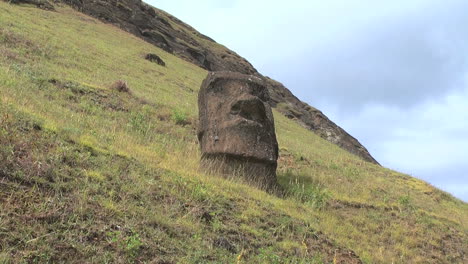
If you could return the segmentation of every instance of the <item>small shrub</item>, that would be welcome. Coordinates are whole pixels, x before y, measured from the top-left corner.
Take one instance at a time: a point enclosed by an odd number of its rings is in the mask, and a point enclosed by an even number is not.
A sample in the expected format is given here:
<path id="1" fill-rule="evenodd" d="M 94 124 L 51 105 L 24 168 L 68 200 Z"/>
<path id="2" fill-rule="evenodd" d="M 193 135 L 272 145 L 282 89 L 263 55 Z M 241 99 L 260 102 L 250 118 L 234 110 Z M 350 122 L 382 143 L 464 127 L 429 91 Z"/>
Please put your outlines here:
<path id="1" fill-rule="evenodd" d="M 147 130 L 148 127 L 147 126 L 148 123 L 144 114 L 144 113 L 139 112 L 135 112 L 131 114 L 129 125 L 135 130 L 143 134 L 145 134 Z"/>
<path id="2" fill-rule="evenodd" d="M 187 116 L 184 112 L 181 111 L 176 109 L 176 110 L 173 111 L 172 116 L 172 120 L 175 121 L 176 124 L 181 125 L 185 125 L 189 124 Z"/>
<path id="3" fill-rule="evenodd" d="M 153 122 L 151 118 L 151 113 L 149 108 L 145 107 L 143 107 L 140 111 L 136 111 L 131 113 L 128 124 L 127 124 L 133 131 L 137 132 L 141 135 L 146 137 L 146 136 L 150 135 L 150 133 L 154 127 Z"/>
<path id="4" fill-rule="evenodd" d="M 405 195 L 398 198 L 398 202 L 400 206 L 400 211 L 407 210 L 411 211 L 413 208 L 413 206 L 411 202 L 411 198 L 409 194 L 407 195 Z"/>
<path id="5" fill-rule="evenodd" d="M 323 189 L 318 186 L 312 185 L 306 185 L 297 181 L 291 183 L 289 192 L 299 201 L 303 203 L 308 204 L 314 208 L 321 209 L 325 207 L 330 197 L 329 193 Z"/>
<path id="6" fill-rule="evenodd" d="M 269 263 L 273 264 L 278 263 L 278 264 L 282 262 L 281 260 L 281 256 L 275 254 L 275 250 L 271 247 L 267 248 L 263 248 L 259 249 L 259 252 L 256 258 L 263 263 Z"/>
<path id="7" fill-rule="evenodd" d="M 209 191 L 204 184 L 200 183 L 194 183 L 194 186 L 190 186 L 192 189 L 192 196 L 196 201 L 200 201 L 202 202 L 206 201 L 210 199 Z"/>
<path id="8" fill-rule="evenodd" d="M 127 232 L 117 231 L 113 231 L 107 232 L 107 236 L 108 242 L 114 244 L 121 250 L 125 253 L 128 261 L 133 263 L 137 257 L 139 253 L 141 248 L 144 244 L 140 238 L 139 234 L 130 230 Z"/>
<path id="9" fill-rule="evenodd" d="M 111 85 L 110 89 L 113 90 L 120 92 L 128 93 L 130 94 L 131 92 L 129 87 L 126 81 L 122 80 L 119 80 L 117 81 Z"/>
<path id="10" fill-rule="evenodd" d="M 135 233 L 127 237 L 124 241 L 124 247 L 125 251 L 127 254 L 131 259 L 135 259 L 138 255 L 140 250 L 143 245 L 143 243 L 140 238 L 139 234 Z"/>

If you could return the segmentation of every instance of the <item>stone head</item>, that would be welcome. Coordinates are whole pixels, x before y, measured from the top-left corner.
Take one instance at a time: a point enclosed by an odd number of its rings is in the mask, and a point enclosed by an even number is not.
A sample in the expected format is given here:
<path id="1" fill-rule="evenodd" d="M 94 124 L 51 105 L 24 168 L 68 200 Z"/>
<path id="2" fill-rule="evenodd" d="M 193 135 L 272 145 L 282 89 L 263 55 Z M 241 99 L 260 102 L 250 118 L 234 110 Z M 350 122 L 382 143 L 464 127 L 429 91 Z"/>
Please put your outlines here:
<path id="1" fill-rule="evenodd" d="M 223 155 L 276 164 L 278 156 L 278 146 L 276 138 L 272 110 L 268 104 L 269 96 L 267 88 L 263 80 L 259 77 L 230 72 L 217 72 L 209 74 L 203 83 L 199 95 L 199 113 L 200 121 L 198 133 L 198 137 L 203 155 Z"/>

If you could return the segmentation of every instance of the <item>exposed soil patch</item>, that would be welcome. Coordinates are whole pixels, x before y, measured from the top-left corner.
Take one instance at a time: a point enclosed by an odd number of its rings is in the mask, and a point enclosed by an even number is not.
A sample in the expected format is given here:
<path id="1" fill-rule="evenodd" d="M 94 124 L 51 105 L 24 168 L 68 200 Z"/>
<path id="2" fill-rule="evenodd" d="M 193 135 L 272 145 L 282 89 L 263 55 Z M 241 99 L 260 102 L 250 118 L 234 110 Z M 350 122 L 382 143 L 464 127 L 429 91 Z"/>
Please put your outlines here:
<path id="1" fill-rule="evenodd" d="M 130 94 L 128 86 L 125 81 L 118 81 L 112 85 L 111 90 L 107 90 L 90 87 L 89 86 L 69 81 L 62 81 L 55 79 L 50 79 L 48 82 L 52 84 L 57 88 L 70 91 L 72 94 L 67 96 L 67 100 L 73 103 L 70 107 L 75 107 L 77 111 L 87 111 L 86 105 L 79 105 L 83 100 L 101 108 L 114 111 L 121 111 L 128 112 L 130 107 L 129 104 L 129 100 L 133 100 Z"/>

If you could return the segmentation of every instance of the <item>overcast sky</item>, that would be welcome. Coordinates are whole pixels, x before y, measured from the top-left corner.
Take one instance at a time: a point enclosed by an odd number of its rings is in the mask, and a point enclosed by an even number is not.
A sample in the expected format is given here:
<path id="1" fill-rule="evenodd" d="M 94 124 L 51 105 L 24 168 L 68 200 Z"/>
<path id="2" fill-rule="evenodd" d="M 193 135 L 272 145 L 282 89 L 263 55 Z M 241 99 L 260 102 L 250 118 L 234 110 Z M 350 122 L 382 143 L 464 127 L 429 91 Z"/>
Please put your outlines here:
<path id="1" fill-rule="evenodd" d="M 398 0 L 386 1 L 364 0 L 296 0 L 282 1 L 260 0 L 195 0 L 148 0 L 149 3 L 172 14 L 246 58 L 262 73 L 283 83 L 302 100 L 320 109 L 330 118 L 359 140 L 382 165 L 422 179 L 468 202 L 468 0 Z"/>

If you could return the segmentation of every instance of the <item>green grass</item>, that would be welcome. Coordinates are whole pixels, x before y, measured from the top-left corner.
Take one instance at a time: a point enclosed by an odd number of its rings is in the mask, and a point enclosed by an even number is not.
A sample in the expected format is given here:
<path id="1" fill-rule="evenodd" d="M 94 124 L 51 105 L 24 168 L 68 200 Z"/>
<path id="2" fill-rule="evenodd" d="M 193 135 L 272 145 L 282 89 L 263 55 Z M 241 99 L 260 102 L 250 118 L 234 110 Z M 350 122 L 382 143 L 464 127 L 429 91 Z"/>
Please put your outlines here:
<path id="1" fill-rule="evenodd" d="M 64 7 L 57 7 L 57 12 L 50 12 L 27 6 L 19 6 L 0 3 L 0 263 L 151 263 L 338 263 L 352 259 L 345 253 L 352 249 L 364 263 L 463 263 L 467 262 L 468 226 L 468 205 L 420 180 L 365 162 L 314 134 L 275 112 L 276 129 L 281 151 L 277 178 L 286 191 L 285 197 L 276 197 L 236 180 L 227 180 L 199 172 L 198 165 L 200 156 L 196 137 L 198 89 L 207 72 L 118 29 Z M 166 63 L 166 68 L 144 60 L 143 56 L 149 52 L 158 54 Z M 121 93 L 110 88 L 118 80 L 126 81 L 132 93 Z"/>

